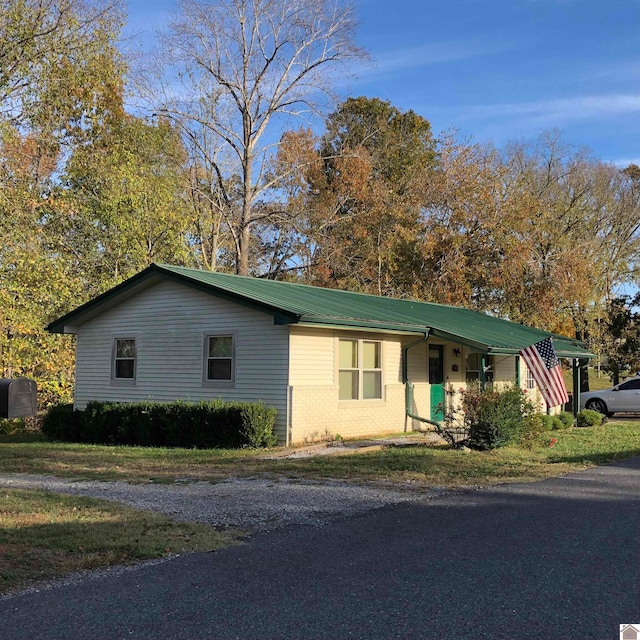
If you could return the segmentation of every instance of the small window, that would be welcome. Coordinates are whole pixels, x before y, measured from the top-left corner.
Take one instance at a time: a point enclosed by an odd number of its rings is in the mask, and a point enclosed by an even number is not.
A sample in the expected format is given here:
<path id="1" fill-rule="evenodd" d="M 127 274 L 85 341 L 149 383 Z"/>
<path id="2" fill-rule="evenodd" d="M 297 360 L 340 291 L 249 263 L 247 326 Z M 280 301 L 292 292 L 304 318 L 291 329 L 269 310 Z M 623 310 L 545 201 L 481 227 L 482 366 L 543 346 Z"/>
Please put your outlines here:
<path id="1" fill-rule="evenodd" d="M 234 368 L 233 339 L 233 335 L 218 335 L 214 336 L 207 336 L 206 345 L 206 381 L 229 382 L 233 382 L 234 378 Z"/>
<path id="2" fill-rule="evenodd" d="M 358 362 L 358 341 L 354 340 L 339 340 L 339 400 L 347 400 L 358 399 L 359 395 L 359 390 L 358 385 L 359 379 Z"/>
<path id="3" fill-rule="evenodd" d="M 381 342 L 377 341 L 361 340 L 339 339 L 339 400 L 366 400 L 382 398 L 382 387 Z"/>
<path id="4" fill-rule="evenodd" d="M 114 347 L 113 378 L 117 380 L 135 380 L 136 374 L 136 341 L 132 338 L 116 339 Z"/>
<path id="5" fill-rule="evenodd" d="M 363 399 L 378 399 L 382 397 L 382 382 L 381 359 L 381 342 L 375 342 L 363 341 L 362 345 L 363 359 Z"/>

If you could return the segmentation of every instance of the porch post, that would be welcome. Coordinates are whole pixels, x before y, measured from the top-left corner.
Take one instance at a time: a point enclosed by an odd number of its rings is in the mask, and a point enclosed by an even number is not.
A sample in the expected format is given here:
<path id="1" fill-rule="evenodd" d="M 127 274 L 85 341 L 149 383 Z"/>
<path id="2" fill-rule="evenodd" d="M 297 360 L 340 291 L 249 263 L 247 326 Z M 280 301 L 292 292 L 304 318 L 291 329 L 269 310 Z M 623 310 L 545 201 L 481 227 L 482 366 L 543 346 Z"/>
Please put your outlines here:
<path id="1" fill-rule="evenodd" d="M 519 388 L 521 383 L 520 374 L 520 356 L 516 354 L 515 358 L 516 378 L 516 384 Z"/>
<path id="2" fill-rule="evenodd" d="M 484 390 L 486 385 L 486 376 L 485 372 L 486 364 L 486 357 L 483 352 L 480 357 L 480 369 L 479 374 L 480 388 Z"/>
<path id="3" fill-rule="evenodd" d="M 573 385 L 573 413 L 575 417 L 578 414 L 580 405 L 580 372 L 579 359 L 575 357 L 572 361 Z"/>

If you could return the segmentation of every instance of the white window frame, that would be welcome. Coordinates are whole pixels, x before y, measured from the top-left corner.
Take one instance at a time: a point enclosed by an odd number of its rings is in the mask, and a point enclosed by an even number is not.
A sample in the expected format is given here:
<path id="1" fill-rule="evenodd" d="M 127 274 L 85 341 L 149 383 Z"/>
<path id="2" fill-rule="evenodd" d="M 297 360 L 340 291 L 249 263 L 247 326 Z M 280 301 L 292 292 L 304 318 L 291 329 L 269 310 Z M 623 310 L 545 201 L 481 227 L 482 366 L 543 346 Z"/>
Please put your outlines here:
<path id="1" fill-rule="evenodd" d="M 111 366 L 111 383 L 119 385 L 135 385 L 137 381 L 137 374 L 138 358 L 139 354 L 137 337 L 134 335 L 121 335 L 113 337 L 112 345 Z M 117 362 L 122 360 L 133 360 L 133 377 L 117 377 Z M 118 357 L 118 343 L 121 341 L 133 341 L 135 354 L 133 358 L 128 358 Z"/>
<path id="2" fill-rule="evenodd" d="M 343 372 L 357 373 L 357 390 L 356 397 L 348 398 L 340 398 L 340 390 L 339 393 L 339 402 L 378 402 L 384 400 L 384 380 L 383 357 L 383 349 L 384 341 L 370 338 L 354 338 L 345 336 L 337 339 L 337 375 L 338 387 L 340 383 L 340 373 Z M 349 342 L 356 343 L 357 347 L 357 362 L 355 367 L 340 367 L 340 344 L 343 342 Z M 372 398 L 364 398 L 364 379 L 366 373 L 376 373 L 379 377 L 379 396 Z M 364 344 L 374 344 L 378 345 L 379 368 L 364 368 Z"/>
<path id="3" fill-rule="evenodd" d="M 530 391 L 536 390 L 537 386 L 532 370 L 527 367 L 526 370 L 526 389 Z"/>
<path id="4" fill-rule="evenodd" d="M 203 385 L 214 387 L 222 387 L 229 388 L 235 386 L 236 378 L 236 361 L 237 363 L 236 353 L 237 337 L 236 332 L 230 331 L 222 331 L 220 332 L 205 333 L 203 341 Z M 219 359 L 231 359 L 230 367 L 231 371 L 231 375 L 230 379 L 223 379 L 209 378 L 209 361 L 217 358 L 209 356 L 209 343 L 211 338 L 231 338 L 232 344 L 232 356 Z"/>
<path id="5" fill-rule="evenodd" d="M 465 382 L 479 382 L 481 378 L 480 373 L 482 354 L 477 352 L 469 352 L 464 356 L 465 374 Z M 486 361 L 485 372 L 484 372 L 486 384 L 493 384 L 495 377 L 495 368 L 494 370 L 495 361 L 494 356 L 490 354 L 485 354 Z M 477 368 L 467 368 L 468 362 L 468 358 L 471 356 L 477 359 Z M 472 373 L 472 377 L 468 376 Z"/>

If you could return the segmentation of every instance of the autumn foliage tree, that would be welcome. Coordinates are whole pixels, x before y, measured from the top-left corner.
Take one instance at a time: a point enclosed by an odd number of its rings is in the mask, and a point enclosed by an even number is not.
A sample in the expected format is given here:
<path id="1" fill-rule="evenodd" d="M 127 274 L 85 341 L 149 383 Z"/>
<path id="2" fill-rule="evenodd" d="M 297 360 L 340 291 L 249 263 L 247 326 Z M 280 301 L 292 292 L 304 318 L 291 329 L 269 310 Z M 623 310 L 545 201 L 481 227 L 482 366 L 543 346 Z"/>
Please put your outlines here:
<path id="1" fill-rule="evenodd" d="M 444 139 L 439 148 L 439 167 L 429 189 L 423 227 L 412 263 L 412 277 L 425 283 L 424 298 L 445 301 L 501 315 L 515 321 L 583 338 L 593 335 L 604 306 L 616 287 L 629 280 L 638 254 L 638 199 L 632 192 L 628 177 L 617 168 L 595 160 L 584 151 L 576 151 L 564 145 L 556 133 L 551 132 L 532 142 L 511 144 L 501 152 L 491 146 L 461 143 L 452 138 Z"/>
<path id="2" fill-rule="evenodd" d="M 58 210 L 52 194 L 62 166 L 72 146 L 84 142 L 88 131 L 102 122 L 114 103 L 121 103 L 123 65 L 115 43 L 124 18 L 122 2 L 84 2 L 80 0 L 11 0 L 0 2 L 0 156 L 0 226 L 4 238 L 0 252 L 0 345 L 2 376 L 28 375 L 37 379 L 42 404 L 70 398 L 73 376 L 73 344 L 67 339 L 47 334 L 43 329 L 48 321 L 69 308 L 77 298 L 81 276 L 66 259 L 68 255 L 53 248 L 59 245 L 48 223 Z"/>
<path id="3" fill-rule="evenodd" d="M 411 111 L 402 112 L 383 100 L 360 97 L 346 99 L 327 120 L 326 132 L 319 143 L 319 165 L 307 163 L 311 170 L 308 176 L 307 206 L 309 214 L 308 242 L 313 248 L 309 272 L 312 281 L 318 284 L 385 295 L 402 295 L 406 293 L 405 264 L 418 229 L 423 202 L 423 195 L 436 163 L 436 148 L 428 121 Z"/>
<path id="4" fill-rule="evenodd" d="M 73 259 L 94 287 L 107 288 L 154 262 L 184 264 L 189 255 L 186 237 L 187 220 L 183 192 L 186 187 L 185 151 L 179 135 L 168 120 L 150 123 L 126 113 L 100 128 L 93 140 L 77 148 L 67 164 L 63 187 L 58 193 L 63 209 L 48 222 L 50 226 L 57 225 L 57 236 L 67 248 L 73 248 Z"/>

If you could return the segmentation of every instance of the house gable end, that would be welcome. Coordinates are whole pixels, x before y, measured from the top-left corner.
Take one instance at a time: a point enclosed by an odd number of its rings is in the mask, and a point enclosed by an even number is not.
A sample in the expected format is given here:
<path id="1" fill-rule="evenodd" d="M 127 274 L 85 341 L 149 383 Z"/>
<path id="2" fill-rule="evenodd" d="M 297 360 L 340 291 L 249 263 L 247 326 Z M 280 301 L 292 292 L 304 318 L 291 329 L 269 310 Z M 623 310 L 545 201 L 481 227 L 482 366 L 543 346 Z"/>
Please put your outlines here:
<path id="1" fill-rule="evenodd" d="M 48 332 L 55 333 L 75 333 L 78 326 L 113 307 L 122 303 L 149 287 L 165 279 L 173 280 L 183 285 L 232 302 L 238 303 L 274 316 L 274 324 L 289 324 L 298 320 L 299 316 L 278 308 L 247 297 L 238 295 L 225 289 L 190 278 L 152 263 L 148 268 L 52 322 L 46 328 Z"/>

